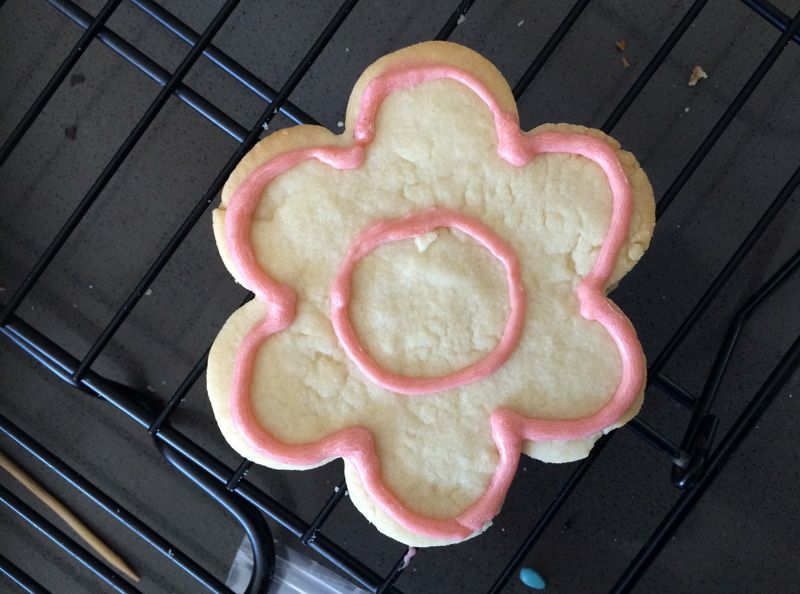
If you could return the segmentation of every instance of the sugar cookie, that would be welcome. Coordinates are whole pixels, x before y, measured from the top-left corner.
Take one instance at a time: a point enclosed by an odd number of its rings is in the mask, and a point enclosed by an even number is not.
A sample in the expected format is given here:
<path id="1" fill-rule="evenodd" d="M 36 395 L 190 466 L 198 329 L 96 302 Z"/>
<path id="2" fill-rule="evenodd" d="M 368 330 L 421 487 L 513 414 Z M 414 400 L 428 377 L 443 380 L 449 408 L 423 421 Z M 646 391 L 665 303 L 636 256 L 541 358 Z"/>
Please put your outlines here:
<path id="1" fill-rule="evenodd" d="M 564 124 L 546 124 L 523 134 L 509 85 L 489 62 L 469 49 L 447 42 L 429 42 L 407 48 L 379 59 L 358 79 L 349 101 L 344 132 L 338 136 L 317 126 L 299 126 L 270 134 L 244 157 L 223 190 L 221 206 L 214 212 L 214 231 L 221 256 L 235 279 L 257 296 L 233 314 L 221 331 L 209 355 L 208 390 L 224 438 L 243 456 L 275 469 L 305 469 L 342 457 L 351 501 L 382 532 L 408 545 L 429 546 L 461 541 L 485 530 L 499 510 L 522 453 L 552 463 L 584 458 L 600 435 L 630 419 L 640 408 L 646 370 L 642 351 L 631 323 L 606 296 L 647 249 L 654 226 L 654 197 L 647 178 L 632 155 L 600 131 Z"/>

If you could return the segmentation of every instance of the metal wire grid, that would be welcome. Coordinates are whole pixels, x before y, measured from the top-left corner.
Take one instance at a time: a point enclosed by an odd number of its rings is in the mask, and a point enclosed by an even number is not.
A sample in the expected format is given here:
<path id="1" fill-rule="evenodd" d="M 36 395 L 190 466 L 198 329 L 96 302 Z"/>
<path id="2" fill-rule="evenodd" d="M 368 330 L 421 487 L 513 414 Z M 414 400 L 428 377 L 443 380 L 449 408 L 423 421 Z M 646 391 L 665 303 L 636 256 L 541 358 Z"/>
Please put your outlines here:
<path id="1" fill-rule="evenodd" d="M 251 463 L 244 459 L 236 470 L 229 468 L 171 426 L 168 419 L 205 370 L 206 351 L 173 395 L 159 410 L 151 410 L 133 389 L 102 377 L 91 367 L 205 211 L 239 160 L 257 141 L 264 128 L 280 112 L 299 124 L 316 122 L 288 99 L 358 1 L 348 0 L 340 7 L 280 90 L 272 89 L 210 42 L 236 8 L 238 0 L 228 0 L 201 35 L 152 0 L 129 0 L 190 45 L 190 52 L 171 74 L 104 25 L 122 1 L 110 0 L 94 18 L 69 0 L 48 0 L 86 31 L 0 150 L 1 167 L 94 39 L 98 39 L 161 84 L 161 91 L 26 277 L 0 311 L 1 332 L 67 383 L 91 395 L 101 396 L 152 434 L 165 457 L 235 514 L 247 530 L 256 551 L 257 568 L 248 591 L 266 591 L 271 575 L 271 535 L 261 513 L 265 513 L 372 592 L 398 592 L 394 584 L 405 566 L 402 557 L 387 575 L 379 575 L 320 531 L 329 515 L 346 494 L 343 481 L 311 522 L 306 522 L 244 478 Z M 76 357 L 20 318 L 17 310 L 165 104 L 173 94 L 241 143 L 83 358 Z M 800 184 L 800 167 L 788 181 L 649 368 L 649 382 L 693 413 L 680 446 L 638 417 L 626 426 L 672 461 L 674 484 L 686 490 L 610 592 L 629 592 L 704 492 L 800 362 L 800 338 L 794 342 L 717 447 L 710 450 L 718 419 L 709 412 L 740 332 L 751 316 L 800 266 L 799 251 L 739 310 L 720 349 L 700 398 L 694 397 L 662 373 L 664 367 Z M 50 452 L 0 414 L 0 429 L 212 591 L 228 592 L 219 580 Z M 780 36 L 657 204 L 657 218 L 661 217 L 732 121 L 790 41 L 799 42 L 800 13 L 791 19 L 767 1 L 743 0 L 746 5 L 781 32 Z M 181 81 L 203 54 L 267 102 L 267 107 L 249 131 Z M 600 439 L 589 456 L 577 466 L 488 591 L 500 592 L 615 433 Z M 87 554 L 68 537 L 2 487 L 0 499 L 119 592 L 137 592 L 135 588 Z M 698 0 L 690 7 L 602 126 L 603 131 L 610 133 L 706 5 L 706 0 Z M 512 90 L 518 100 L 590 2 L 578 0 Z M 0 569 L 27 592 L 47 591 L 8 559 L 0 557 Z M 464 0 L 454 9 L 436 38 L 446 40 L 474 2 Z"/>

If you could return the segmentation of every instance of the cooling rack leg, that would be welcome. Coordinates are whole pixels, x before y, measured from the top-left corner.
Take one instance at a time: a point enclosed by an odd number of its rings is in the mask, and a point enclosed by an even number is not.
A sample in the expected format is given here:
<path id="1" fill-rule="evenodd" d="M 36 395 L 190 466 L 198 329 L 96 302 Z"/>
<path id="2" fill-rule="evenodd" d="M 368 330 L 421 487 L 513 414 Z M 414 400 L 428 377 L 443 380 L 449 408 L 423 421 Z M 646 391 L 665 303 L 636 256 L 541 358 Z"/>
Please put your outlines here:
<path id="1" fill-rule="evenodd" d="M 753 314 L 790 278 L 800 269 L 800 251 L 798 251 L 747 301 L 733 318 L 713 365 L 697 407 L 684 436 L 682 447 L 691 450 L 696 450 L 697 442 L 709 439 L 713 434 L 713 428 L 709 433 L 708 418 L 714 416 L 708 414 L 727 370 L 731 358 L 745 325 Z M 684 469 L 673 467 L 672 478 L 674 486 L 682 489 L 691 486 L 704 469 L 703 464 L 695 464 L 693 473 L 691 466 Z M 794 177 L 800 180 L 800 167 Z"/>
<path id="2" fill-rule="evenodd" d="M 253 573 L 245 594 L 266 594 L 271 584 L 275 568 L 275 549 L 271 530 L 261 514 L 239 500 L 222 485 L 202 472 L 176 450 L 162 441 L 155 439 L 156 444 L 159 450 L 169 462 L 194 482 L 237 518 L 247 533 L 253 549 L 254 564 Z"/>
<path id="3" fill-rule="evenodd" d="M 756 395 L 735 422 L 709 460 L 708 472 L 694 488 L 686 492 L 672 508 L 610 592 L 610 594 L 624 594 L 630 592 L 637 582 L 664 547 L 684 520 L 701 498 L 750 431 L 773 401 L 780 390 L 800 365 L 800 336 L 789 349 Z"/>

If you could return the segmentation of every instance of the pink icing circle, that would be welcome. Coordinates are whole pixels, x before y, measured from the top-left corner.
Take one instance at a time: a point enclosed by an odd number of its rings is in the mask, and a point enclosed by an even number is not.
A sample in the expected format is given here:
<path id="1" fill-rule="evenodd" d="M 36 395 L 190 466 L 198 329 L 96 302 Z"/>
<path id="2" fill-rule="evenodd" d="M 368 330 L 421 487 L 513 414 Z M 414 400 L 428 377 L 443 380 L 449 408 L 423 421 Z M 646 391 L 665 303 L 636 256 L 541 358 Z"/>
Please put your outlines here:
<path id="1" fill-rule="evenodd" d="M 445 208 L 431 208 L 426 210 L 413 212 L 399 218 L 381 220 L 369 225 L 353 242 L 338 271 L 331 290 L 332 324 L 343 350 L 363 373 L 380 387 L 403 394 L 416 395 L 445 390 L 477 381 L 490 375 L 503 365 L 516 347 L 522 330 L 525 308 L 525 292 L 522 284 L 518 260 L 513 249 L 489 228 L 474 217 Z M 387 371 L 376 362 L 362 346 L 350 320 L 348 308 L 352 275 L 356 265 L 365 256 L 384 243 L 417 237 L 444 227 L 455 228 L 469 235 L 493 254 L 503 265 L 506 271 L 511 309 L 501 340 L 494 350 L 479 361 L 443 376 L 435 377 L 411 377 Z"/>

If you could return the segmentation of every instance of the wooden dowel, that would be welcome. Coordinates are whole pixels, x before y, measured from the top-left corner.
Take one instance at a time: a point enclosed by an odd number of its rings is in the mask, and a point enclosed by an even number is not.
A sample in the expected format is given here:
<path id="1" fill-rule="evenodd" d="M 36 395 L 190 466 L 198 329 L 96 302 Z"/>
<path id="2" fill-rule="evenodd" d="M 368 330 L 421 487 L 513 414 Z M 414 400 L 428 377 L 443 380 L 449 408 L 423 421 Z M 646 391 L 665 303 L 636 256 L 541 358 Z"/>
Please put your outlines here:
<path id="1" fill-rule="evenodd" d="M 135 581 L 139 581 L 139 577 L 128 565 L 94 534 L 71 512 L 64 505 L 48 492 L 5 455 L 0 451 L 0 465 L 59 516 L 88 544 L 108 563 Z"/>

